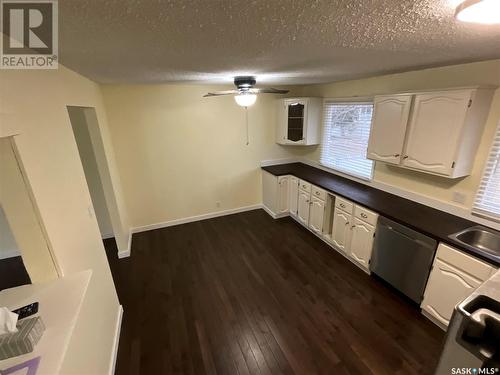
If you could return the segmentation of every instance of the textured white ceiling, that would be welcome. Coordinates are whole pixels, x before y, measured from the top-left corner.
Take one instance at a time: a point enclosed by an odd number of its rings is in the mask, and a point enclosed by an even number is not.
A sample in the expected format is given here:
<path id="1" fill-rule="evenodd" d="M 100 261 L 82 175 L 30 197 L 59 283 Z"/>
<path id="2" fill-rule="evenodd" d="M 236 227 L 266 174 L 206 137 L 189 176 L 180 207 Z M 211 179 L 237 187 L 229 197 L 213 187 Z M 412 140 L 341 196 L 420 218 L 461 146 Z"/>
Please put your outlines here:
<path id="1" fill-rule="evenodd" d="M 300 84 L 335 81 L 424 67 L 496 58 L 500 58 L 500 26 L 485 26 L 459 23 L 453 18 L 455 0 L 249 0 L 63 0 L 59 2 L 60 14 L 60 47 L 61 63 L 96 81 L 104 83 L 147 83 L 188 81 L 221 83 L 230 81 L 232 76 L 244 73 L 256 74 L 260 83 L 287 84 Z"/>

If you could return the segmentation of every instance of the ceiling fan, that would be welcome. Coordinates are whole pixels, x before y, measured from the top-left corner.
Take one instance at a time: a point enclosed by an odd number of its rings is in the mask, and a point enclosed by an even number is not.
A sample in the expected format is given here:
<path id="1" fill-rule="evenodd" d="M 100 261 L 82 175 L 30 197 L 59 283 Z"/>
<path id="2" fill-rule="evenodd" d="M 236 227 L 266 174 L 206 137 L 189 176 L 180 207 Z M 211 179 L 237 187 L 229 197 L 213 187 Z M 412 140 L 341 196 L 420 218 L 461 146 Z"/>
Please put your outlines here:
<path id="1" fill-rule="evenodd" d="M 234 78 L 235 90 L 230 90 L 211 92 L 207 93 L 204 97 L 208 97 L 228 95 L 234 95 L 235 100 L 237 104 L 241 106 L 246 107 L 250 106 L 254 104 L 257 98 L 257 94 L 269 93 L 272 94 L 285 94 L 289 92 L 289 90 L 285 90 L 272 88 L 255 88 L 256 78 L 252 76 L 239 76 Z"/>

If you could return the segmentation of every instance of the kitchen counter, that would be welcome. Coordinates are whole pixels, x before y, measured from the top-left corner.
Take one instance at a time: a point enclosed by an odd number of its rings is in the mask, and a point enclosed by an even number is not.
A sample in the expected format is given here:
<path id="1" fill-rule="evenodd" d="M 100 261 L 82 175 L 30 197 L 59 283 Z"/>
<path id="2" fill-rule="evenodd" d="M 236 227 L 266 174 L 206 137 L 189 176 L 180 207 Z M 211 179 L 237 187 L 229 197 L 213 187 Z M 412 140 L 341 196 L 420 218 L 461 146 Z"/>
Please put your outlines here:
<path id="1" fill-rule="evenodd" d="M 478 224 L 462 218 L 433 208 L 363 184 L 328 172 L 302 163 L 289 163 L 262 167 L 262 169 L 276 176 L 287 175 L 293 175 L 322 188 L 334 194 L 345 198 L 378 213 L 383 216 L 435 239 L 440 242 L 445 242 L 462 251 L 468 253 L 500 268 L 500 259 L 490 254 L 465 248 L 458 242 L 448 238 L 449 235 Z"/>

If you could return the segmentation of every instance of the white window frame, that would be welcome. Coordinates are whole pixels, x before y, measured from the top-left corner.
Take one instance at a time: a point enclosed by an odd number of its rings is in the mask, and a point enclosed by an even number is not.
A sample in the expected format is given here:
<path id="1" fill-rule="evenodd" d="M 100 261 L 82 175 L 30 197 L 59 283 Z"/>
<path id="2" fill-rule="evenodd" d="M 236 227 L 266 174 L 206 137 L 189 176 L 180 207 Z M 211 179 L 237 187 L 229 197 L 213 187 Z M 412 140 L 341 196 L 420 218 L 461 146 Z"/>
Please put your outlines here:
<path id="1" fill-rule="evenodd" d="M 480 182 L 476 192 L 473 204 L 472 210 L 472 214 L 498 223 L 500 222 L 500 212 L 492 212 L 483 209 L 479 207 L 481 198 L 484 193 L 485 187 L 491 175 L 489 170 L 492 166 L 492 158 L 495 156 L 497 157 L 497 167 L 495 168 L 500 168 L 500 122 L 498 122 L 493 138 L 493 140 L 488 152 L 486 160 L 485 165 L 482 172 Z M 494 156 L 493 153 L 498 154 Z"/>
<path id="2" fill-rule="evenodd" d="M 345 176 L 348 178 L 361 180 L 363 181 L 372 182 L 373 180 L 375 165 L 375 161 L 372 161 L 372 165 L 369 178 L 349 173 L 345 171 L 336 169 L 322 163 L 321 160 L 321 155 L 323 144 L 326 128 L 325 120 L 324 116 L 324 108 L 321 116 L 322 125 L 321 134 L 322 134 L 320 148 L 320 159 L 319 164 L 323 167 L 333 171 L 337 174 Z M 330 98 L 323 98 L 323 108 L 328 104 L 343 104 L 347 105 L 354 104 L 369 104 L 374 105 L 374 97 L 370 96 L 363 97 L 352 97 Z"/>

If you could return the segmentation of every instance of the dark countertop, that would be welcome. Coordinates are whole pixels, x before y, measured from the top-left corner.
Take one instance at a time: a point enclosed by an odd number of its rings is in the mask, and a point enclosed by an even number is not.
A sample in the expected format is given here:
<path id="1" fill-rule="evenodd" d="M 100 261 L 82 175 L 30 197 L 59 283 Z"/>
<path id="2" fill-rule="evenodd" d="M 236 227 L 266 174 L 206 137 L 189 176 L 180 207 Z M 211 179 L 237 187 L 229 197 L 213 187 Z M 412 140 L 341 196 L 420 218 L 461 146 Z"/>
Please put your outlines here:
<path id="1" fill-rule="evenodd" d="M 302 163 L 289 163 L 262 167 L 262 169 L 276 176 L 290 174 L 307 181 L 328 191 L 361 205 L 378 213 L 383 216 L 435 239 L 439 242 L 445 242 L 462 251 L 482 259 L 496 266 L 500 266 L 500 259 L 490 254 L 465 248 L 458 242 L 448 238 L 449 235 L 479 224 L 433 208 L 363 184 L 325 171 Z"/>

